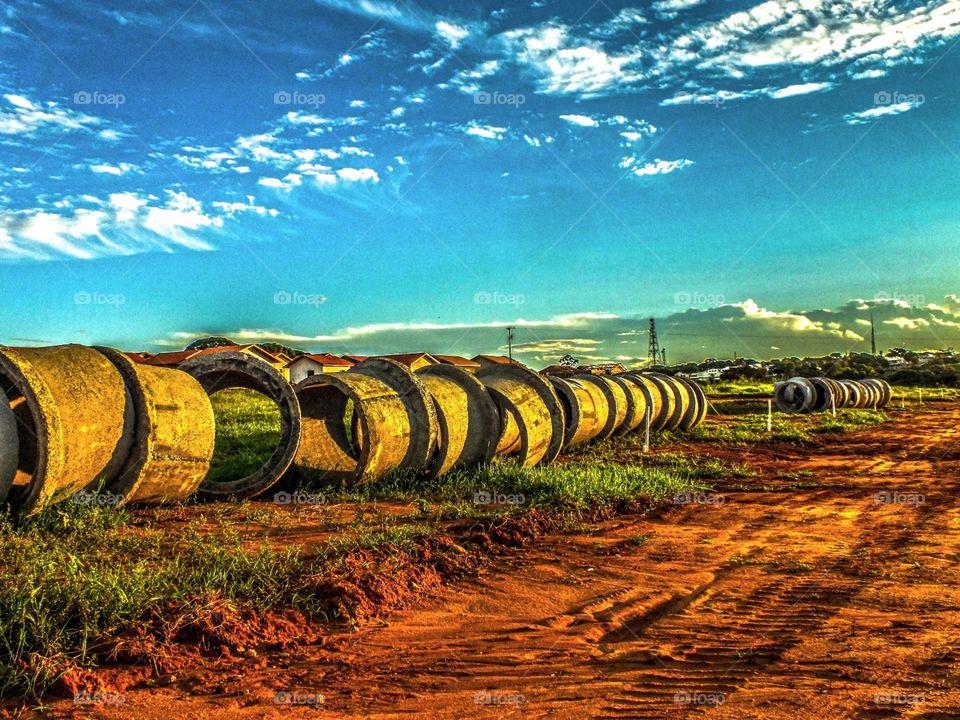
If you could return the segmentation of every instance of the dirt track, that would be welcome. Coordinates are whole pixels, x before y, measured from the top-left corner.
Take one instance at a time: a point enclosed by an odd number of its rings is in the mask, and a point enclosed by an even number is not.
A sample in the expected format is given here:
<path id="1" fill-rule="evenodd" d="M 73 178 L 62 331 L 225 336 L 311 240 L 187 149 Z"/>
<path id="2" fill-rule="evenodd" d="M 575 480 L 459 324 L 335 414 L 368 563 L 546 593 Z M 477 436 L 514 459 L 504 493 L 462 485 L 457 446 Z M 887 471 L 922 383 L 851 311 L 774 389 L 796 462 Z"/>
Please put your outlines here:
<path id="1" fill-rule="evenodd" d="M 58 708 L 58 715 L 122 718 L 435 717 L 661 718 L 700 715 L 719 718 L 960 718 L 960 474 L 960 405 L 942 404 L 865 433 L 826 439 L 821 447 L 719 452 L 727 459 L 745 462 L 761 474 L 691 504 L 673 506 L 647 517 L 622 517 L 599 524 L 592 534 L 552 535 L 532 548 L 498 558 L 491 569 L 381 623 L 333 638 L 324 649 L 263 667 L 240 665 L 187 689 L 183 684 L 127 692 L 118 707 Z M 274 704 L 276 691 L 300 693 L 289 698 L 308 702 L 315 693 L 324 696 L 319 707 Z"/>

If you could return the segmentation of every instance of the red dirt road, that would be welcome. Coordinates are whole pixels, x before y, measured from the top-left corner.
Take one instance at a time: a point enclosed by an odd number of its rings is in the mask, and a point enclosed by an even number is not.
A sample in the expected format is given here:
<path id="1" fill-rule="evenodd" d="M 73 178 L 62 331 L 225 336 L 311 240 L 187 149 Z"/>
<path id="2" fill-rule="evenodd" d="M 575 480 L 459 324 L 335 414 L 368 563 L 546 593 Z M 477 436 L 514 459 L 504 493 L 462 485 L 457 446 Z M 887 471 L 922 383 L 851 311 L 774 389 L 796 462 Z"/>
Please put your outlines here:
<path id="1" fill-rule="evenodd" d="M 896 415 L 894 422 L 860 434 L 827 438 L 816 448 L 754 448 L 744 452 L 700 446 L 699 451 L 746 463 L 761 475 L 717 488 L 717 493 L 643 516 L 625 516 L 598 524 L 592 533 L 550 535 L 530 548 L 501 556 L 479 577 L 445 588 L 416 607 L 396 612 L 387 621 L 332 637 L 322 650 L 307 648 L 289 658 L 270 658 L 266 667 L 240 663 L 188 683 L 125 692 L 117 707 L 56 705 L 55 716 L 122 718 L 467 718 L 478 717 L 651 718 L 702 716 L 718 718 L 958 718 L 960 707 L 960 406 L 952 403 Z M 316 706 L 277 704 L 275 700 L 316 701 Z"/>

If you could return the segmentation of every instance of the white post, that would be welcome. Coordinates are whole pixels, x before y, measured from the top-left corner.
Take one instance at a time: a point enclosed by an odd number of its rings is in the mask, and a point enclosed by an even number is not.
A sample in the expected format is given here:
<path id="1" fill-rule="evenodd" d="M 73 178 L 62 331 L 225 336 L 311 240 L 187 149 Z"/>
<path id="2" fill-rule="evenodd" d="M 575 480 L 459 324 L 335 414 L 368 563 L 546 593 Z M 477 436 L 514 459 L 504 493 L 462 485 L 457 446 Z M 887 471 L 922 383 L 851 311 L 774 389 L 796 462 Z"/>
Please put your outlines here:
<path id="1" fill-rule="evenodd" d="M 768 433 L 772 432 L 772 399 L 768 399 L 768 407 L 767 428 Z"/>
<path id="2" fill-rule="evenodd" d="M 644 452 L 649 452 L 650 448 L 650 436 L 651 414 L 651 409 L 647 406 L 646 414 Z"/>
<path id="3" fill-rule="evenodd" d="M 833 417 L 836 417 L 836 407 L 835 398 L 831 392 L 831 408 Z"/>

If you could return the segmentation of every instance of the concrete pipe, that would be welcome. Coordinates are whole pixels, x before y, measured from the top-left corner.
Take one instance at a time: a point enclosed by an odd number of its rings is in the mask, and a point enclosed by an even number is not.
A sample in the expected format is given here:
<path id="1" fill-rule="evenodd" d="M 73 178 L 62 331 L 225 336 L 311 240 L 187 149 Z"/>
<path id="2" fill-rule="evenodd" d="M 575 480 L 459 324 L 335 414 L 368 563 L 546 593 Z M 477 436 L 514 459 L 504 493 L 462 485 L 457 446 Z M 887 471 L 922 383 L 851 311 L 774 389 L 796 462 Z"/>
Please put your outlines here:
<path id="1" fill-rule="evenodd" d="M 562 378 L 554 376 L 546 376 L 552 384 L 564 411 L 565 427 L 564 431 L 565 443 L 564 447 L 573 447 L 593 441 L 606 427 L 610 411 L 609 405 L 601 387 L 597 384 L 583 382 L 575 378 Z"/>
<path id="2" fill-rule="evenodd" d="M 179 370 L 134 363 L 125 355 L 111 348 L 97 347 L 121 374 L 133 403 L 134 415 L 134 438 L 133 449 L 119 473 L 106 487 L 108 491 L 122 497 L 126 503 L 151 504 L 182 501 L 194 494 L 209 471 L 215 443 L 215 419 L 210 401 L 203 388 L 192 376 Z"/>
<path id="3" fill-rule="evenodd" d="M 698 426 L 704 420 L 707 410 L 707 400 L 705 394 L 700 386 L 694 381 L 677 375 L 674 379 L 685 387 L 691 400 L 689 411 L 684 413 L 679 426 L 679 430 L 688 431 Z"/>
<path id="4" fill-rule="evenodd" d="M 863 393 L 858 383 L 848 380 L 842 380 L 841 383 L 843 384 L 848 395 L 845 407 L 858 408 L 860 407 L 863 400 Z"/>
<path id="5" fill-rule="evenodd" d="M 876 378 L 869 378 L 861 382 L 872 387 L 878 392 L 877 407 L 880 408 L 884 407 L 890 402 L 892 395 L 892 388 L 885 380 Z"/>
<path id="6" fill-rule="evenodd" d="M 843 408 L 848 406 L 850 402 L 850 391 L 844 382 L 839 380 L 832 380 L 835 396 L 836 408 L 838 409 Z"/>
<path id="7" fill-rule="evenodd" d="M 776 385 L 774 401 L 780 411 L 790 413 L 798 413 L 809 412 L 816 400 L 816 391 L 814 387 L 806 378 L 796 377 Z"/>
<path id="8" fill-rule="evenodd" d="M 631 373 L 621 376 L 641 385 L 648 393 L 648 403 L 651 408 L 651 431 L 659 431 L 665 427 L 669 419 L 673 415 L 675 406 L 675 395 L 661 379 L 645 373 Z"/>
<path id="9" fill-rule="evenodd" d="M 438 476 L 456 468 L 467 468 L 488 464 L 494 456 L 500 434 L 498 409 L 483 385 L 471 374 L 459 368 L 448 365 L 427 365 L 414 373 L 427 389 L 434 403 L 438 424 L 439 432 L 430 466 L 430 476 Z"/>
<path id="10" fill-rule="evenodd" d="M 814 388 L 815 395 L 814 400 L 810 408 L 810 412 L 822 412 L 830 409 L 832 404 L 835 400 L 834 392 L 831 383 L 827 379 L 820 377 L 815 377 L 807 379 Z"/>
<path id="11" fill-rule="evenodd" d="M 0 497 L 5 497 L 13 483 L 19 462 L 19 440 L 17 430 L 17 419 L 4 395 L 0 400 Z"/>
<path id="12" fill-rule="evenodd" d="M 362 483 L 376 479 L 400 467 L 409 454 L 411 431 L 408 409 L 401 395 L 382 380 L 363 373 L 348 372 L 309 376 L 294 387 L 302 414 L 301 423 L 301 438 L 295 461 L 296 472 L 306 479 L 333 482 Z"/>
<path id="13" fill-rule="evenodd" d="M 17 419 L 18 464 L 13 483 L 0 490 L 17 515 L 31 515 L 49 505 L 66 500 L 75 493 L 113 478 L 125 462 L 131 448 L 133 435 L 132 406 L 121 375 L 108 360 L 94 349 L 76 344 L 38 348 L 0 348 L 0 384 Z"/>
<path id="14" fill-rule="evenodd" d="M 423 383 L 405 365 L 389 359 L 381 358 L 370 358 L 353 367 L 347 372 L 367 375 L 381 381 L 395 391 L 403 402 L 407 416 L 407 425 L 409 437 L 407 451 L 399 466 L 418 471 L 426 471 L 430 465 L 440 432 L 434 402 Z"/>
<path id="15" fill-rule="evenodd" d="M 615 382 L 607 376 L 599 375 L 576 375 L 575 379 L 583 383 L 589 383 L 600 389 L 609 409 L 606 423 L 596 439 L 600 440 L 608 438 L 621 428 L 627 418 L 628 408 L 627 395 L 623 387 L 619 382 Z"/>
<path id="16" fill-rule="evenodd" d="M 501 418 L 506 418 L 506 424 L 498 446 L 498 453 L 515 455 L 522 466 L 529 467 L 554 462 L 564 443 L 564 424 L 563 411 L 557 395 L 549 381 L 542 376 L 523 366 L 516 364 L 509 365 L 491 364 L 480 368 L 475 375 L 485 386 L 500 410 Z M 510 430 L 511 414 L 519 436 L 518 448 L 502 451 L 504 444 L 503 439 Z"/>
<path id="17" fill-rule="evenodd" d="M 663 427 L 664 430 L 673 430 L 679 427 L 685 410 L 688 406 L 690 402 L 688 391 L 683 387 L 671 376 L 659 373 L 645 373 L 645 375 L 659 381 L 667 388 L 668 394 L 672 396 L 673 401 L 671 414 L 667 417 Z"/>
<path id="18" fill-rule="evenodd" d="M 280 411 L 281 425 L 278 445 L 271 456 L 254 472 L 244 477 L 227 480 L 212 480 L 206 477 L 199 488 L 200 494 L 211 497 L 251 497 L 266 491 L 281 479 L 292 464 L 300 441 L 301 427 L 301 413 L 297 398 L 291 386 L 279 373 L 266 363 L 241 352 L 223 351 L 194 358 L 182 364 L 179 369 L 194 377 L 208 395 L 230 388 L 243 388 L 261 393 L 276 403 Z"/>
<path id="19" fill-rule="evenodd" d="M 625 419 L 616 432 L 618 434 L 625 434 L 633 432 L 642 427 L 645 420 L 647 407 L 647 396 L 640 386 L 626 378 L 619 375 L 611 375 L 606 378 L 621 387 L 626 397 L 627 409 Z"/>

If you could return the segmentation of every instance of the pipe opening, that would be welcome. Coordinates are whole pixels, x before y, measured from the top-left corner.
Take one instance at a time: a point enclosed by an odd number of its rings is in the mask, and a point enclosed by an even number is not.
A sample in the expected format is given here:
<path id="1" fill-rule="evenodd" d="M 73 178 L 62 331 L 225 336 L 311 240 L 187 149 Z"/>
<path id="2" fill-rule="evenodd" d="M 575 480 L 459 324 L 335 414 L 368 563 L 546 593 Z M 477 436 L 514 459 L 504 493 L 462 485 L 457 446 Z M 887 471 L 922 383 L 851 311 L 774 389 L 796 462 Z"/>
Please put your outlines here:
<path id="1" fill-rule="evenodd" d="M 215 420 L 215 446 L 207 481 L 224 482 L 246 477 L 269 465 L 274 455 L 280 447 L 282 418 L 280 408 L 273 400 L 262 393 L 243 387 L 229 387 L 213 393 L 210 398 Z"/>

